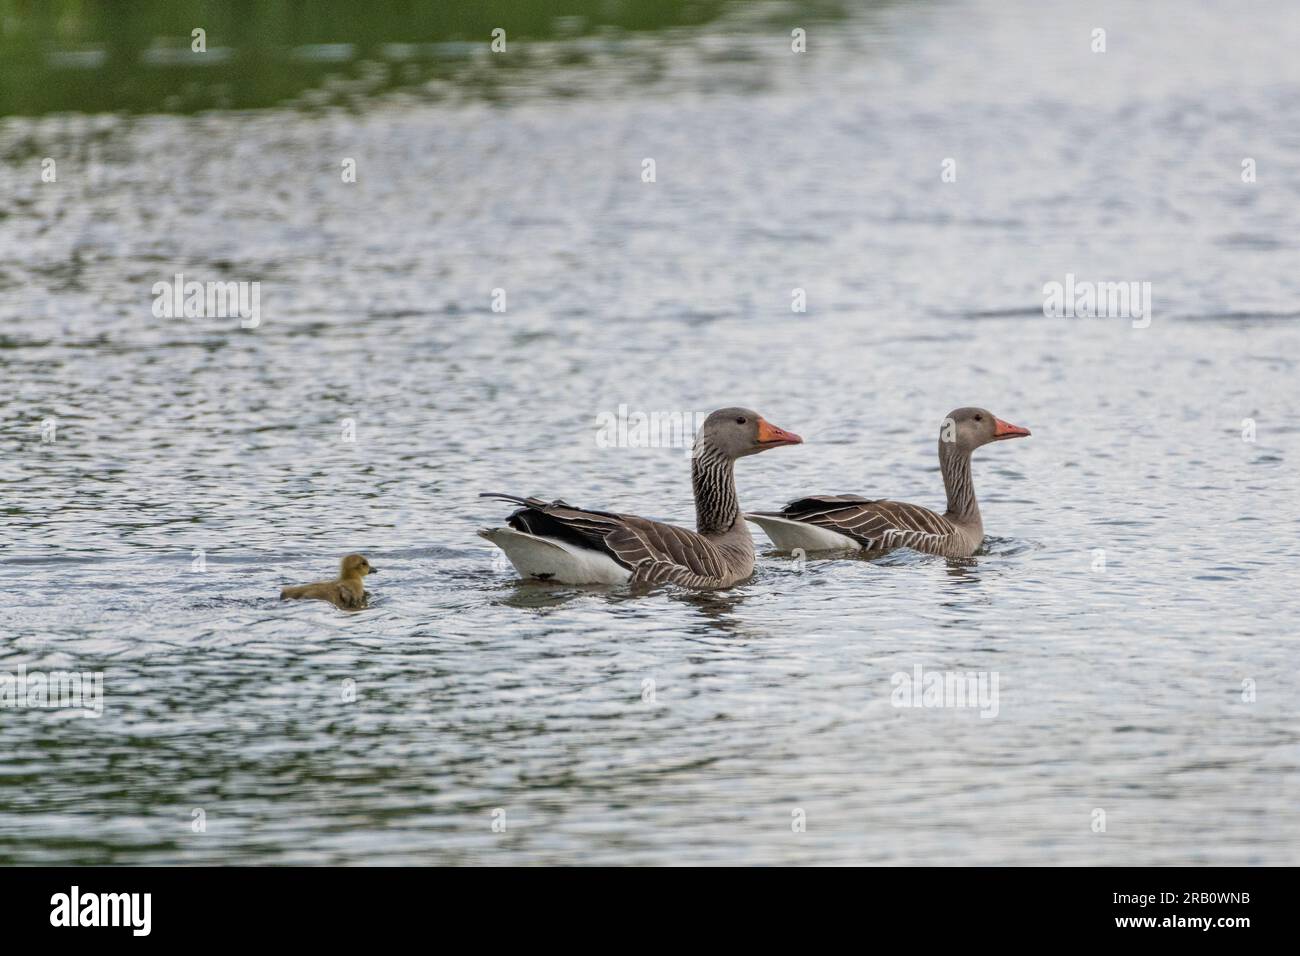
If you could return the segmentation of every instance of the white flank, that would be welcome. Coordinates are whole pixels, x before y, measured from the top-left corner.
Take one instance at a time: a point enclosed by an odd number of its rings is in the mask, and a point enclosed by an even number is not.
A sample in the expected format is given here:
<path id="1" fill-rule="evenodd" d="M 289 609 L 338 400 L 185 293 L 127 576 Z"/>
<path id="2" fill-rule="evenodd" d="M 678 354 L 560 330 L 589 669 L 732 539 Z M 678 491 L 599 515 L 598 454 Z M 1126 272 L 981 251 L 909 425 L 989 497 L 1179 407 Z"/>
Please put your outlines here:
<path id="1" fill-rule="evenodd" d="M 605 553 L 578 547 L 557 539 L 537 536 L 507 528 L 480 529 L 479 534 L 501 549 L 519 573 L 525 577 L 534 578 L 568 584 L 620 584 L 629 581 L 630 572 Z"/>
<path id="2" fill-rule="evenodd" d="M 745 519 L 760 526 L 779 551 L 792 552 L 796 549 L 802 549 L 806 552 L 825 551 L 861 550 L 862 546 L 858 541 L 841 534 L 803 522 L 773 516 L 746 514 Z"/>

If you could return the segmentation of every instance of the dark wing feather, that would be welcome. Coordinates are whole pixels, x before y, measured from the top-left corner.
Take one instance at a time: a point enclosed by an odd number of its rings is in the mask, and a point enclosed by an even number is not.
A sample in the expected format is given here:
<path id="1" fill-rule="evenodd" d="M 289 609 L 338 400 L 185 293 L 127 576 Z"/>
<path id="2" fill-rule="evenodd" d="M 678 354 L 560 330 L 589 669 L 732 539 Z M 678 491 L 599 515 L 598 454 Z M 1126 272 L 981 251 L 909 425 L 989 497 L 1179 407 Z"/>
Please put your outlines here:
<path id="1" fill-rule="evenodd" d="M 529 498 L 525 506 L 512 513 L 507 519 L 507 524 L 516 530 L 535 535 L 555 538 L 585 548 L 608 551 L 604 538 L 621 526 L 621 517 L 612 513 L 590 511 L 574 508 L 561 501 L 550 502 Z"/>
<path id="2" fill-rule="evenodd" d="M 857 495 L 826 495 L 822 496 L 809 496 L 791 501 L 778 512 L 755 512 L 761 515 L 770 515 L 800 520 L 803 514 L 809 514 L 840 507 L 847 504 L 867 504 L 872 503 L 872 499 Z"/>

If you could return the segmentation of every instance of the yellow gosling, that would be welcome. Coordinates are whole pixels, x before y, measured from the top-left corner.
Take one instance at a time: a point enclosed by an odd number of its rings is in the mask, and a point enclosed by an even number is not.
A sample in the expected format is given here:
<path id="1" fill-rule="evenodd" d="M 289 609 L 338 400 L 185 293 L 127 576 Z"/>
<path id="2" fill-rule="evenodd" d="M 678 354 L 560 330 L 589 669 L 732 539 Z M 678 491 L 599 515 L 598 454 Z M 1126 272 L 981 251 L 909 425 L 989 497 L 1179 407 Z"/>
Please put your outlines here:
<path id="1" fill-rule="evenodd" d="M 363 555 L 355 553 L 344 556 L 341 562 L 339 577 L 335 580 L 283 588 L 280 595 L 281 600 L 292 599 L 315 599 L 328 601 L 341 609 L 362 609 L 367 607 L 368 594 L 364 588 L 363 580 L 366 575 L 377 572 Z"/>

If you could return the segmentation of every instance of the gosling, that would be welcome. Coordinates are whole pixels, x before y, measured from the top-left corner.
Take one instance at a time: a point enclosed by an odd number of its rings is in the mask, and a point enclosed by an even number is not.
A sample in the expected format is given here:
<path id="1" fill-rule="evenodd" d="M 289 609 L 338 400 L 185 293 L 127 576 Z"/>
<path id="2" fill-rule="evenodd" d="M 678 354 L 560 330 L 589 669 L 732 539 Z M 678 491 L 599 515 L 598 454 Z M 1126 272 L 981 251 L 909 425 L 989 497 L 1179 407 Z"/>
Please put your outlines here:
<path id="1" fill-rule="evenodd" d="M 368 574 L 377 572 L 363 555 L 354 553 L 342 558 L 339 579 L 297 586 L 285 587 L 280 594 L 280 599 L 316 599 L 328 601 L 341 609 L 366 609 L 369 595 L 364 588 L 363 579 Z"/>

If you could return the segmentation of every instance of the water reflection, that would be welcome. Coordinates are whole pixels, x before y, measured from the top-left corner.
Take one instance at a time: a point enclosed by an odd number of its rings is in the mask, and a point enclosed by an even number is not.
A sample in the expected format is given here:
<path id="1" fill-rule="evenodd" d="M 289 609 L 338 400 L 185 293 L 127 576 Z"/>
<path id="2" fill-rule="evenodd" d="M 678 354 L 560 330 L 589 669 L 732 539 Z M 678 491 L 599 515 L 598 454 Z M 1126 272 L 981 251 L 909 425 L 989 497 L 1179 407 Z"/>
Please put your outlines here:
<path id="1" fill-rule="evenodd" d="M 617 588 L 600 585 L 573 585 L 517 578 L 503 586 L 505 594 L 499 600 L 501 606 L 524 609 L 537 609 L 558 608 L 588 597 L 603 597 L 612 602 L 622 593 L 629 593 L 626 588 Z"/>
<path id="2" fill-rule="evenodd" d="M 697 612 L 709 627 L 733 630 L 739 626 L 735 616 L 747 597 L 744 586 L 723 592 L 693 592 L 667 586 L 636 590 L 625 586 L 571 585 L 521 579 L 514 579 L 500 588 L 498 602 L 503 607 L 531 610 L 560 608 L 583 601 L 594 599 L 611 606 L 626 604 L 633 609 L 642 606 L 640 602 L 664 599 Z"/>
<path id="3" fill-rule="evenodd" d="M 711 592 L 689 592 L 672 589 L 665 592 L 673 602 L 696 611 L 709 631 L 721 631 L 731 633 L 738 633 L 749 630 L 737 615 L 749 596 L 744 585 L 727 591 Z"/>

